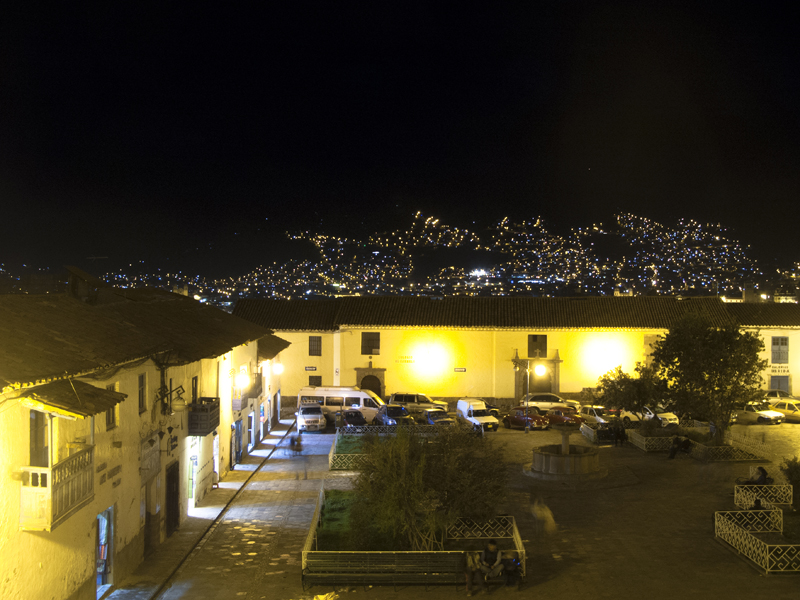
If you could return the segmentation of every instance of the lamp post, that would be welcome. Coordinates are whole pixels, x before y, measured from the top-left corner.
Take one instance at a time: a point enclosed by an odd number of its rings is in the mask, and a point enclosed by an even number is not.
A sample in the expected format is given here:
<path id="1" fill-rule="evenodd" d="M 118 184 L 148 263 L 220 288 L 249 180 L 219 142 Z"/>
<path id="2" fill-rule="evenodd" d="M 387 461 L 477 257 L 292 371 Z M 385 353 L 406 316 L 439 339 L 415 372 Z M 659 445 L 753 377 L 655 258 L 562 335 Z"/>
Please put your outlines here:
<path id="1" fill-rule="evenodd" d="M 525 416 L 525 432 L 526 434 L 530 432 L 530 423 L 528 417 L 528 408 L 530 400 L 529 396 L 530 390 L 530 361 L 528 358 L 526 369 L 526 389 Z"/>

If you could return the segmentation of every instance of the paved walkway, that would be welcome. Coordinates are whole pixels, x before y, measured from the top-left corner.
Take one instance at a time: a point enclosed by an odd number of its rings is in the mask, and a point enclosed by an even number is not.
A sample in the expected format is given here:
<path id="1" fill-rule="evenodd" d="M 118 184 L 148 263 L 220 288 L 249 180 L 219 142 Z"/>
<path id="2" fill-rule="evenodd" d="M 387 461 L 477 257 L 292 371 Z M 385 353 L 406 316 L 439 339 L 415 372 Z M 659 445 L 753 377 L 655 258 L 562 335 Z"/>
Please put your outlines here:
<path id="1" fill-rule="evenodd" d="M 668 461 L 665 454 L 648 455 L 632 447 L 601 449 L 601 461 L 609 470 L 608 478 L 579 487 L 540 483 L 522 474 L 522 465 L 530 463 L 530 448 L 551 442 L 547 434 L 500 431 L 495 439 L 503 447 L 512 483 L 507 503 L 499 509 L 515 516 L 528 551 L 529 580 L 519 593 L 503 588 L 491 590 L 492 597 L 552 599 L 605 598 L 658 598 L 705 599 L 718 597 L 793 600 L 799 597 L 800 575 L 762 575 L 713 537 L 713 511 L 733 509 L 731 481 L 748 473 L 749 465 L 742 463 L 705 465 L 687 458 Z M 365 596 L 376 600 L 462 598 L 465 590 L 451 587 L 355 588 L 333 590 L 318 586 L 304 593 L 300 576 L 301 552 L 320 488 L 346 488 L 350 481 L 327 471 L 327 457 L 332 435 L 303 434 L 303 456 L 288 455 L 280 448 L 253 474 L 257 461 L 251 459 L 250 471 L 236 471 L 220 486 L 214 506 L 222 506 L 249 475 L 253 476 L 193 550 L 194 542 L 204 530 L 200 524 L 188 523 L 139 568 L 136 581 L 111 595 L 114 600 L 148 600 L 160 589 L 159 600 L 197 599 L 300 600 L 335 591 L 340 599 Z M 540 497 L 552 510 L 560 529 L 551 536 L 538 530 L 530 511 L 531 501 Z M 160 584 L 178 567 L 163 589 Z M 580 436 L 573 436 L 572 442 L 585 443 Z"/>

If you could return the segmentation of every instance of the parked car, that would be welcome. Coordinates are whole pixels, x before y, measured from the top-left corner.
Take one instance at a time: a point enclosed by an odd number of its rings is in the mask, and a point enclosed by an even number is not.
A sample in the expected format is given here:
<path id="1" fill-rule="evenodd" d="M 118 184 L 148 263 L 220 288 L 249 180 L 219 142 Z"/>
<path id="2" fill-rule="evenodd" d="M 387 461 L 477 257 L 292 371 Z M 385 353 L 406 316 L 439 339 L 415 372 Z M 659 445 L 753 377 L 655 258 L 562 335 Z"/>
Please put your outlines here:
<path id="1" fill-rule="evenodd" d="M 781 399 L 776 401 L 774 399 L 771 403 L 771 409 L 784 415 L 786 422 L 800 423 L 800 400 L 795 400 Z"/>
<path id="2" fill-rule="evenodd" d="M 325 429 L 326 425 L 326 421 L 321 406 L 315 402 L 301 403 L 295 415 L 297 420 L 297 427 L 298 431 L 321 431 Z"/>
<path id="3" fill-rule="evenodd" d="M 539 429 L 543 430 L 549 428 L 549 421 L 545 416 L 541 415 L 531 407 L 520 406 L 513 409 L 506 415 L 504 416 L 502 421 L 504 426 L 508 429 L 519 428 Z"/>
<path id="4" fill-rule="evenodd" d="M 765 394 L 767 401 L 772 402 L 782 399 L 785 400 L 799 400 L 790 394 L 786 391 L 778 389 L 768 389 Z"/>
<path id="5" fill-rule="evenodd" d="M 664 428 L 670 425 L 679 425 L 680 420 L 674 413 L 667 411 L 664 407 L 660 406 L 651 407 L 645 406 L 643 409 L 644 420 L 648 420 L 657 419 Z M 621 410 L 619 414 L 623 421 L 627 423 L 633 421 L 640 421 L 639 414 L 625 410 Z"/>
<path id="6" fill-rule="evenodd" d="M 406 407 L 409 412 L 413 415 L 428 409 L 433 409 L 438 408 L 446 411 L 448 407 L 448 403 L 440 400 L 433 400 L 424 394 L 418 393 L 399 392 L 391 394 L 388 404 L 398 404 Z"/>
<path id="7" fill-rule="evenodd" d="M 342 426 L 363 426 L 368 424 L 368 423 L 363 413 L 358 410 L 352 409 L 350 410 L 346 410 L 341 413 Z"/>
<path id="8" fill-rule="evenodd" d="M 763 401 L 756 401 L 747 403 L 743 408 L 737 411 L 737 418 L 740 423 L 777 424 L 784 422 L 785 416 L 783 413 L 775 411 L 770 403 Z"/>
<path id="9" fill-rule="evenodd" d="M 536 408 L 540 414 L 544 414 L 552 408 L 564 406 L 570 406 L 579 411 L 581 406 L 579 402 L 572 400 L 566 400 L 552 393 L 528 393 L 520 401 L 520 405 L 532 407 Z"/>
<path id="10" fill-rule="evenodd" d="M 410 413 L 404 406 L 388 404 L 380 407 L 375 418 L 375 424 L 388 426 L 399 425 L 405 425 L 409 426 L 414 424 L 414 420 Z"/>
<path id="11" fill-rule="evenodd" d="M 558 406 L 546 411 L 548 412 L 544 415 L 548 420 L 549 424 L 569 423 L 582 424 L 584 420 L 572 406 Z"/>
<path id="12" fill-rule="evenodd" d="M 497 418 L 491 415 L 484 401 L 479 398 L 463 398 L 458 400 L 457 405 L 457 416 L 459 420 L 478 429 L 482 429 L 485 431 L 496 431 L 499 427 L 499 422 Z"/>
<path id="13" fill-rule="evenodd" d="M 579 413 L 582 418 L 588 423 L 608 424 L 608 423 L 619 419 L 620 410 L 596 405 L 589 406 L 581 406 Z"/>
<path id="14" fill-rule="evenodd" d="M 446 411 L 439 409 L 428 409 L 422 411 L 420 422 L 428 425 L 449 426 L 455 426 L 456 422 L 454 418 L 449 416 L 449 415 Z"/>

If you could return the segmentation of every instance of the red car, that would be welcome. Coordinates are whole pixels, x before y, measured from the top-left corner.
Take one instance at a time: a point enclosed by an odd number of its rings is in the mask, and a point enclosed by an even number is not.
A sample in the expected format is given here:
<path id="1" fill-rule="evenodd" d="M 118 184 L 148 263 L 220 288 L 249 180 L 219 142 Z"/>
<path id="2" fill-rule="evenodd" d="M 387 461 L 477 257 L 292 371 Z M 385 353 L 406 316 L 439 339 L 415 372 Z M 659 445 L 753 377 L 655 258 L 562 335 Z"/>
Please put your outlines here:
<path id="1" fill-rule="evenodd" d="M 547 417 L 540 415 L 536 409 L 532 407 L 521 406 L 511 410 L 503 419 L 503 423 L 506 428 L 521 428 L 540 429 L 544 430 L 550 426 Z"/>
<path id="2" fill-rule="evenodd" d="M 548 419 L 549 424 L 562 423 L 571 423 L 582 424 L 585 420 L 579 416 L 577 411 L 574 408 L 565 406 L 559 406 L 551 409 L 543 416 Z"/>

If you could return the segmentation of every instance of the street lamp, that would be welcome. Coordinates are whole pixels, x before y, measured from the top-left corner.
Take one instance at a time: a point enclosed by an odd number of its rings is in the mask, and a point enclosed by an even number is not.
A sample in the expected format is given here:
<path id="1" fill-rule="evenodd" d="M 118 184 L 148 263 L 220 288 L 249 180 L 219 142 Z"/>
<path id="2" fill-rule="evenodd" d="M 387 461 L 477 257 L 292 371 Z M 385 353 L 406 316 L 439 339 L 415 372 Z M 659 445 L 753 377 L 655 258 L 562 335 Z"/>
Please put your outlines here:
<path id="1" fill-rule="evenodd" d="M 526 373 L 526 386 L 525 419 L 525 432 L 526 434 L 530 432 L 530 424 L 528 416 L 528 408 L 530 400 L 529 393 L 530 395 L 530 361 L 528 358 L 527 362 Z"/>

